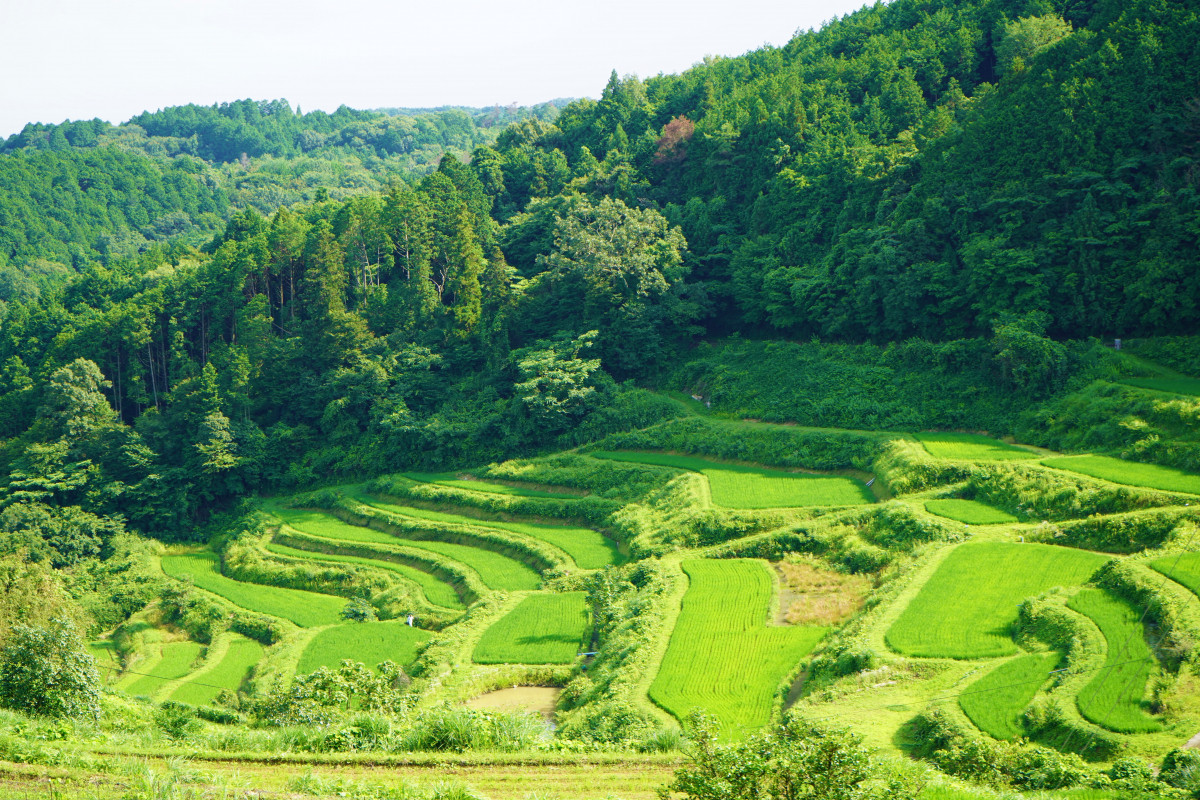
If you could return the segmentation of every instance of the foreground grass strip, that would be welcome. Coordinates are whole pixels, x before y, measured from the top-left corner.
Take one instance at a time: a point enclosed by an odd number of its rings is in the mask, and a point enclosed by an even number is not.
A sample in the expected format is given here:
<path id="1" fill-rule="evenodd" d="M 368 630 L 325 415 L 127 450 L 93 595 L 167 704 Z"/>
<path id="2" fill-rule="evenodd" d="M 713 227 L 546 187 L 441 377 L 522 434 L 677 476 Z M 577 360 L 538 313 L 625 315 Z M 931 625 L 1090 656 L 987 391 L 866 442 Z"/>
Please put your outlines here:
<path id="1" fill-rule="evenodd" d="M 713 504 L 725 507 L 748 509 L 786 507 L 861 505 L 874 502 L 873 496 L 863 483 L 853 478 L 796 473 L 742 465 L 720 463 L 696 457 L 661 453 L 622 451 L 594 451 L 587 454 L 598 458 L 668 467 L 701 473 L 708 479 Z"/>
<path id="2" fill-rule="evenodd" d="M 1095 455 L 1046 458 L 1041 463 L 1049 467 L 1074 472 L 1120 484 L 1176 492 L 1200 494 L 1200 475 L 1169 467 Z"/>
<path id="3" fill-rule="evenodd" d="M 169 698 L 174 701 L 196 705 L 211 704 L 224 689 L 233 692 L 238 690 L 254 665 L 262 658 L 264 651 L 259 643 L 238 634 L 229 634 L 228 645 L 217 663 L 192 675 L 193 681 L 185 681 Z"/>
<path id="4" fill-rule="evenodd" d="M 585 592 L 569 592 L 560 594 L 537 594 L 526 597 L 511 611 L 486 630 L 474 650 L 472 657 L 476 663 L 486 664 L 503 663 L 526 664 L 565 664 L 573 662 L 581 651 L 588 628 L 588 612 Z"/>
<path id="5" fill-rule="evenodd" d="M 968 542 L 955 548 L 910 603 L 886 634 L 887 644 L 898 652 L 909 656 L 969 659 L 996 657 L 1014 654 L 1018 651 L 1010 635 L 1011 626 L 1016 619 L 1018 606 L 1025 598 L 1038 595 L 1056 586 L 1077 586 L 1083 584 L 1109 557 L 1091 552 L 1049 545 L 996 542 Z"/>
<path id="6" fill-rule="evenodd" d="M 402 620 L 385 621 L 341 624 L 319 632 L 311 641 L 302 653 L 297 670 L 300 674 L 312 672 L 321 667 L 336 669 L 344 659 L 361 662 L 373 669 L 387 659 L 405 667 L 410 666 L 416 658 L 420 649 L 432 636 L 428 631 L 409 626 Z"/>
<path id="7" fill-rule="evenodd" d="M 959 499 L 950 499 L 936 499 L 926 501 L 925 508 L 929 513 L 970 524 L 980 525 L 1018 522 L 1017 517 L 1002 510 L 975 500 Z"/>
<path id="8" fill-rule="evenodd" d="M 1004 663 L 970 685 L 964 694 L 959 696 L 959 704 L 965 714 L 978 728 L 996 739 L 1011 740 L 1023 735 L 1022 713 L 1061 660 L 1061 654 L 1057 652 L 1027 654 Z"/>
<path id="9" fill-rule="evenodd" d="M 183 678 L 192 670 L 192 666 L 200 654 L 201 647 L 199 643 L 187 641 L 161 643 L 162 658 L 155 664 L 148 664 L 146 669 L 138 669 L 137 672 L 145 672 L 151 674 L 138 676 L 125 686 L 126 693 L 133 696 L 150 696 L 177 679 Z"/>
<path id="10" fill-rule="evenodd" d="M 1200 552 L 1190 552 L 1179 555 L 1174 555 L 1158 559 L 1150 563 L 1151 567 L 1162 574 L 1188 588 L 1200 597 Z"/>
<path id="11" fill-rule="evenodd" d="M 1120 383 L 1136 387 L 1177 394 L 1192 396 L 1200 396 L 1200 379 L 1192 378 L 1123 378 Z"/>
<path id="12" fill-rule="evenodd" d="M 920 433 L 914 435 L 934 458 L 952 460 L 993 461 L 1030 459 L 1039 457 L 1035 453 L 992 438 L 976 434 L 958 433 Z"/>
<path id="13" fill-rule="evenodd" d="M 766 621 L 774 584 L 765 562 L 747 559 L 714 560 L 694 559 L 682 562 L 690 583 L 659 672 L 650 688 L 650 699 L 683 721 L 694 708 L 701 708 L 717 716 L 724 736 L 740 737 L 768 723 L 777 687 L 786 675 L 812 650 L 828 629 L 820 627 L 766 627 Z"/>
<path id="14" fill-rule="evenodd" d="M 1077 695 L 1077 704 L 1081 714 L 1096 725 L 1121 733 L 1145 733 L 1161 730 L 1161 723 L 1147 712 L 1143 699 L 1147 682 L 1156 663 L 1147 643 L 1139 609 L 1101 589 L 1085 588 L 1068 601 L 1068 607 L 1092 619 L 1103 633 L 1107 646 L 1105 665 Z"/>
<path id="15" fill-rule="evenodd" d="M 462 479 L 457 477 L 460 473 L 451 472 L 437 473 L 405 472 L 400 475 L 415 481 L 436 484 L 475 491 L 524 497 L 566 499 L 581 496 L 578 491 L 567 489 L 560 491 L 552 491 L 515 486 L 473 479 Z"/>
<path id="16" fill-rule="evenodd" d="M 302 627 L 313 627 L 341 622 L 340 614 L 346 602 L 343 598 L 301 590 L 240 582 L 231 579 L 219 573 L 216 554 L 207 553 L 185 555 L 163 556 L 162 563 L 164 572 L 175 578 L 190 576 L 195 586 L 218 595 L 245 609 L 289 620 Z"/>
<path id="17" fill-rule="evenodd" d="M 502 590 L 532 590 L 540 587 L 540 575 L 528 565 L 509 557 L 492 551 L 466 545 L 423 539 L 402 538 L 377 530 L 347 523 L 328 514 L 309 510 L 281 509 L 274 512 L 292 527 L 300 531 L 324 538 L 392 545 L 402 544 L 407 547 L 437 553 L 474 569 L 488 588 Z M 371 503 L 382 510 L 401 513 L 403 507 L 380 503 Z"/>
<path id="18" fill-rule="evenodd" d="M 270 552 L 291 558 L 302 559 L 307 561 L 341 563 L 370 567 L 395 573 L 418 585 L 431 604 L 446 608 L 461 609 L 466 608 L 452 586 L 427 572 L 403 564 L 364 557 L 317 553 L 290 547 L 279 544 L 271 543 L 265 548 Z"/>

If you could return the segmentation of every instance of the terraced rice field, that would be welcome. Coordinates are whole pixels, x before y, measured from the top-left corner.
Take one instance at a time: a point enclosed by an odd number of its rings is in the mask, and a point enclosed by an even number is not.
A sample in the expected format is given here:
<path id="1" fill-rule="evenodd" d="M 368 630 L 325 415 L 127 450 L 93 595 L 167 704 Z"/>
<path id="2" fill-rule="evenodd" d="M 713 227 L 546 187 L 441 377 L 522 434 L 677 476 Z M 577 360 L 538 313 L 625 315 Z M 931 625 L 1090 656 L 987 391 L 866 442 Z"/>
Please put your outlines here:
<path id="1" fill-rule="evenodd" d="M 453 587 L 427 572 L 400 563 L 362 557 L 317 553 L 272 543 L 267 545 L 266 549 L 279 555 L 318 563 L 325 562 L 350 564 L 370 567 L 395 573 L 419 586 L 430 603 L 446 608 L 461 609 L 465 607 Z"/>
<path id="2" fill-rule="evenodd" d="M 765 562 L 748 559 L 713 560 L 695 559 L 681 563 L 690 583 L 664 659 L 648 694 L 653 701 L 682 721 L 693 708 L 700 707 L 717 716 L 724 737 L 739 737 L 768 723 L 776 691 L 781 682 L 814 647 L 829 629 L 818 627 L 766 627 L 770 599 L 776 587 Z"/>
<path id="3" fill-rule="evenodd" d="M 1150 566 L 1157 571 L 1191 590 L 1196 595 L 1200 596 L 1200 552 L 1189 552 L 1181 555 L 1169 556 L 1151 562 Z"/>
<path id="4" fill-rule="evenodd" d="M 251 669 L 263 657 L 263 648 L 259 643 L 238 634 L 227 633 L 220 642 L 216 642 L 211 646 L 206 665 L 189 676 L 170 696 L 169 700 L 196 705 L 211 704 L 224 689 L 235 693 L 248 675 Z"/>
<path id="5" fill-rule="evenodd" d="M 240 582 L 219 573 L 215 553 L 206 553 L 164 556 L 161 563 L 165 573 L 176 578 L 190 576 L 195 586 L 218 595 L 245 609 L 289 620 L 302 627 L 313 627 L 341 622 L 340 614 L 347 601 L 342 598 L 308 591 Z"/>
<path id="6" fill-rule="evenodd" d="M 128 694 L 134 696 L 151 696 L 178 679 L 182 679 L 189 674 L 202 649 L 199 643 L 188 641 L 164 642 L 158 644 L 160 656 L 156 659 L 146 659 L 134 665 L 135 672 L 130 674 L 122 683 L 123 690 Z"/>
<path id="7" fill-rule="evenodd" d="M 344 659 L 362 662 L 372 669 L 388 659 L 403 667 L 411 665 L 416 658 L 420 649 L 432 636 L 429 632 L 419 628 L 408 626 L 404 620 L 384 621 L 340 624 L 321 631 L 312 639 L 301 655 L 297 672 L 303 674 L 324 667 L 336 669 Z"/>
<path id="8" fill-rule="evenodd" d="M 939 459 L 983 461 L 1021 460 L 1035 458 L 1038 454 L 992 438 L 976 434 L 960 433 L 920 433 L 914 435 L 932 456 Z"/>
<path id="9" fill-rule="evenodd" d="M 1200 494 L 1200 475 L 1168 467 L 1096 455 L 1082 455 L 1051 458 L 1041 461 L 1045 466 L 1077 473 L 1119 484 L 1156 489 L 1163 491 Z"/>
<path id="10" fill-rule="evenodd" d="M 926 501 L 925 508 L 930 513 L 969 524 L 977 525 L 1011 523 L 1018 521 L 1017 517 L 1002 510 L 975 500 L 959 499 L 951 498 L 949 499 L 935 499 Z"/>
<path id="11" fill-rule="evenodd" d="M 1120 383 L 1146 389 L 1191 396 L 1200 396 L 1200 379 L 1180 377 L 1182 378 L 1123 378 Z"/>
<path id="12" fill-rule="evenodd" d="M 1040 594 L 1056 586 L 1075 586 L 1083 584 L 1109 557 L 1095 553 L 1050 545 L 995 542 L 968 542 L 955 548 L 921 589 L 886 634 L 887 644 L 902 655 L 967 659 L 998 657 L 1017 653 L 1017 648 L 1010 636 L 1010 627 L 1017 617 L 1018 605 L 1026 598 Z"/>
<path id="13" fill-rule="evenodd" d="M 700 473 L 707 477 L 713 504 L 729 508 L 754 509 L 762 508 L 857 505 L 874 503 L 874 497 L 863 483 L 853 478 L 790 472 L 742 465 L 720 463 L 696 457 L 661 453 L 621 451 L 592 451 L 588 455 L 598 458 L 668 467 Z"/>
<path id="14" fill-rule="evenodd" d="M 349 524 L 329 515 L 314 511 L 286 509 L 274 512 L 293 528 L 311 535 L 335 540 L 406 546 L 439 554 L 474 569 L 488 588 L 500 590 L 532 590 L 540 587 L 541 579 L 537 572 L 523 562 L 495 552 L 472 546 L 431 540 L 402 538 L 370 528 Z M 378 508 L 390 511 L 397 507 L 377 503 Z"/>
<path id="15" fill-rule="evenodd" d="M 558 594 L 536 594 L 526 597 L 511 611 L 486 630 L 474 650 L 472 658 L 476 663 L 565 664 L 573 662 L 584 647 L 589 625 L 589 617 L 585 592 L 569 592 Z"/>
<path id="16" fill-rule="evenodd" d="M 1025 734 L 1020 716 L 1061 660 L 1061 654 L 1057 652 L 1024 655 L 1003 663 L 972 684 L 959 697 L 960 706 L 969 719 L 984 732 L 997 739 L 1010 740 Z"/>
<path id="17" fill-rule="evenodd" d="M 1161 730 L 1161 723 L 1147 712 L 1143 699 L 1149 677 L 1156 669 L 1156 661 L 1146 641 L 1140 611 L 1122 599 L 1096 588 L 1084 588 L 1068 601 L 1068 607 L 1090 618 L 1100 628 L 1107 644 L 1105 665 L 1077 695 L 1077 703 L 1080 713 L 1089 720 L 1107 729 L 1123 733 L 1144 733 Z"/>
<path id="18" fill-rule="evenodd" d="M 102 680 L 106 680 L 118 670 L 119 666 L 116 647 L 114 641 L 106 640 L 94 640 L 87 643 L 87 650 L 94 658 Z"/>
<path id="19" fill-rule="evenodd" d="M 404 472 L 402 476 L 414 481 L 432 483 L 475 491 L 526 497 L 564 499 L 581 496 L 580 492 L 568 489 L 557 491 L 550 491 L 490 482 L 485 480 L 457 477 L 462 473 L 450 472 L 436 473 Z"/>

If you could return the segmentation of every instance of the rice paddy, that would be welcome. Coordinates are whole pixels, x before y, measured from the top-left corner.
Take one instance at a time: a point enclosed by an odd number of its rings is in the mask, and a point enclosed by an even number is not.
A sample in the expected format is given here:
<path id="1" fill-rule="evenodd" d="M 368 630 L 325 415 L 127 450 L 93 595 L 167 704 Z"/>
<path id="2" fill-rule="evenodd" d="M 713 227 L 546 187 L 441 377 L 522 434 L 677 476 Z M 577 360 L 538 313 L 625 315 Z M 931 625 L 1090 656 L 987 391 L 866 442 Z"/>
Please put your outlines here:
<path id="1" fill-rule="evenodd" d="M 1162 723 L 1147 712 L 1143 699 L 1148 679 L 1156 667 L 1156 661 L 1146 641 L 1140 612 L 1127 602 L 1100 589 L 1086 587 L 1070 599 L 1068 607 L 1090 618 L 1101 630 L 1107 644 L 1107 652 L 1104 666 L 1077 695 L 1077 703 L 1080 713 L 1089 720 L 1107 729 L 1124 733 L 1145 733 L 1159 730 Z"/>
<path id="2" fill-rule="evenodd" d="M 1020 602 L 1057 586 L 1071 587 L 1083 584 L 1108 558 L 1100 554 L 1050 545 L 995 542 L 968 542 L 955 548 L 912 600 L 886 634 L 887 644 L 899 653 L 912 656 L 966 659 L 1006 656 L 1018 652 L 1010 633 Z"/>
<path id="3" fill-rule="evenodd" d="M 1175 378 L 1122 378 L 1119 383 L 1141 388 L 1170 393 L 1192 396 L 1200 396 L 1200 379 L 1183 377 Z"/>
<path id="4" fill-rule="evenodd" d="M 129 673 L 123 682 L 122 688 L 127 694 L 135 696 L 150 696 L 177 680 L 183 678 L 189 674 L 202 649 L 199 643 L 188 641 L 160 642 L 160 656 L 156 659 L 147 659 L 135 665 L 135 671 Z"/>
<path id="5" fill-rule="evenodd" d="M 593 451 L 588 455 L 599 458 L 668 467 L 703 474 L 708 480 L 712 502 L 716 505 L 731 508 L 748 509 L 792 507 L 861 505 L 875 502 L 866 485 L 854 478 L 791 472 L 743 465 L 721 463 L 695 457 L 665 453 Z"/>
<path id="6" fill-rule="evenodd" d="M 486 630 L 474 649 L 472 658 L 476 663 L 553 664 L 572 663 L 584 648 L 589 622 L 586 592 L 569 592 L 559 594 L 534 594 L 525 598 L 511 611 Z"/>
<path id="7" fill-rule="evenodd" d="M 925 502 L 925 508 L 930 513 L 969 524 L 978 525 L 1000 524 L 1018 522 L 1017 517 L 1002 510 L 975 500 L 950 498 L 929 500 Z"/>
<path id="8" fill-rule="evenodd" d="M 1150 563 L 1150 567 L 1187 588 L 1200 597 L 1200 552 L 1188 552 L 1158 559 Z"/>
<path id="9" fill-rule="evenodd" d="M 406 478 L 419 482 L 429 483 L 482 492 L 527 497 L 563 499 L 580 496 L 580 492 L 572 490 L 551 491 L 491 482 L 470 477 L 460 477 L 462 473 L 451 472 L 435 473 L 406 472 L 400 474 Z"/>
<path id="10" fill-rule="evenodd" d="M 820 627 L 766 627 L 770 598 L 775 589 L 770 571 L 763 561 L 744 559 L 715 560 L 695 559 L 682 562 L 690 582 L 664 658 L 649 693 L 650 699 L 682 721 L 692 709 L 700 707 L 717 717 L 724 737 L 740 737 L 768 722 L 779 684 L 815 646 L 828 629 Z"/>
<path id="11" fill-rule="evenodd" d="M 345 659 L 361 662 L 373 669 L 383 662 L 390 660 L 403 667 L 411 665 L 416 658 L 420 649 L 432 636 L 428 631 L 410 626 L 403 620 L 340 624 L 321 631 L 311 640 L 301 655 L 297 672 L 303 674 L 325 667 L 336 669 Z"/>
<path id="12" fill-rule="evenodd" d="M 1030 459 L 1038 457 L 1035 453 L 986 436 L 966 433 L 919 433 L 914 436 L 934 458 L 953 460 L 993 461 Z"/>
<path id="13" fill-rule="evenodd" d="M 257 642 L 235 633 L 227 633 L 220 642 L 210 646 L 207 660 L 211 663 L 194 673 L 170 695 L 170 700 L 195 705 L 211 704 L 224 689 L 235 693 L 246 678 L 253 667 L 263 656 L 263 647 Z"/>
<path id="14" fill-rule="evenodd" d="M 1119 484 L 1149 488 L 1164 491 L 1200 494 L 1200 475 L 1168 467 L 1096 455 L 1083 455 L 1049 458 L 1042 461 L 1045 466 L 1077 473 Z"/>
<path id="15" fill-rule="evenodd" d="M 337 623 L 346 602 L 345 598 L 294 589 L 241 582 L 229 578 L 219 573 L 215 554 L 206 552 L 193 554 L 164 556 L 162 562 L 163 571 L 171 577 L 180 578 L 190 576 L 195 586 L 220 596 L 245 609 L 289 620 L 301 627 L 312 627 Z"/>
<path id="16" fill-rule="evenodd" d="M 1003 663 L 973 683 L 959 697 L 959 704 L 966 716 L 981 730 L 997 739 L 1012 740 L 1025 734 L 1021 719 L 1023 712 L 1061 660 L 1061 654 L 1057 652 L 1026 654 Z"/>

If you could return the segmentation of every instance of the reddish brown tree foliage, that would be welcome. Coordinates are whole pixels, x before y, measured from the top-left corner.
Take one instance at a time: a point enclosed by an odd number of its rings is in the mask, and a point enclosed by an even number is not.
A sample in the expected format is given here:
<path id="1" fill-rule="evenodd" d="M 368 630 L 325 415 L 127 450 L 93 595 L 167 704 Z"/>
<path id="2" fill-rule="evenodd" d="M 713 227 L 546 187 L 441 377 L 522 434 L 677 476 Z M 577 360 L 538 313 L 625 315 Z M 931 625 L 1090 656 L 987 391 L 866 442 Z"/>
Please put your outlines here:
<path id="1" fill-rule="evenodd" d="M 693 135 L 695 127 L 694 123 L 685 116 L 677 116 L 665 125 L 662 134 L 657 143 L 658 147 L 654 159 L 654 164 L 661 164 L 682 162 L 687 156 L 687 144 Z"/>

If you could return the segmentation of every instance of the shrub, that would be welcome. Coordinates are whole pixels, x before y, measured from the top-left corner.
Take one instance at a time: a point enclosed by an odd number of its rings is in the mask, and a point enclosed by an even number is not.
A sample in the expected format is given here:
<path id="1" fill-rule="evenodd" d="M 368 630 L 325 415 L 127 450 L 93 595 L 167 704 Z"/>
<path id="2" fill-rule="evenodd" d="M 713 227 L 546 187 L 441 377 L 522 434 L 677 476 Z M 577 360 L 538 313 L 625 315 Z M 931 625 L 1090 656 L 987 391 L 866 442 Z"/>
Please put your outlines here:
<path id="1" fill-rule="evenodd" d="M 0 705 L 37 716 L 98 718 L 101 683 L 94 659 L 87 651 L 73 624 L 65 618 L 55 618 L 47 627 L 15 624 L 0 651 Z"/>

